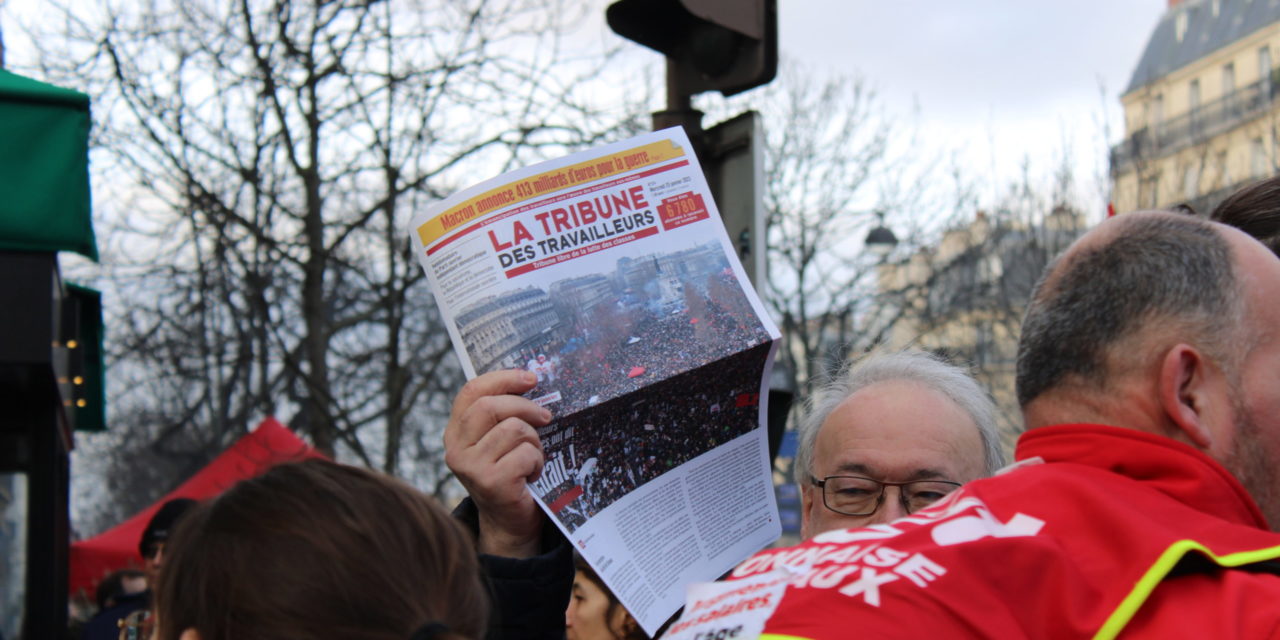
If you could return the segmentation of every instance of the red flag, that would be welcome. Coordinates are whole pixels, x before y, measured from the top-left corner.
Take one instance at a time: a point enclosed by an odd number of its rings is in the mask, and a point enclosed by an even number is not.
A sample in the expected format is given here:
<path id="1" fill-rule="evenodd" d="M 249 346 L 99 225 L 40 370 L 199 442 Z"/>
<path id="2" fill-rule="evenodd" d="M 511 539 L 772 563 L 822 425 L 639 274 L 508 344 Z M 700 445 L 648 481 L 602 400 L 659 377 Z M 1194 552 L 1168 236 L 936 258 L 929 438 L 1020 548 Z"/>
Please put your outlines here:
<path id="1" fill-rule="evenodd" d="M 563 494 L 558 498 L 549 506 L 552 511 L 558 513 L 578 497 L 584 494 L 584 489 L 580 486 L 575 486 Z"/>

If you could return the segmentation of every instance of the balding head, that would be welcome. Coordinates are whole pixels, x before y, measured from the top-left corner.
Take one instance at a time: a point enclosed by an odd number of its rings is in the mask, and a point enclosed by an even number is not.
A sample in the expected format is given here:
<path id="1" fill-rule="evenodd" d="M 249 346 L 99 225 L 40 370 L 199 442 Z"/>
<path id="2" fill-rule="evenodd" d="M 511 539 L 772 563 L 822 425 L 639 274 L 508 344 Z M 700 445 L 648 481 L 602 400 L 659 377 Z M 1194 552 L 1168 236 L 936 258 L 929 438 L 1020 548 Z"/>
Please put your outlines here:
<path id="1" fill-rule="evenodd" d="M 1280 303 L 1280 259 L 1257 241 L 1235 228 L 1182 216 L 1138 212 L 1108 222 L 1085 235 L 1052 265 L 1034 292 L 1024 324 L 1018 359 L 1018 391 L 1028 429 L 1055 423 L 1092 422 L 1137 429 L 1183 442 L 1215 458 L 1245 486 L 1274 528 L 1280 524 Z"/>
<path id="2" fill-rule="evenodd" d="M 1136 349 L 1133 338 L 1150 338 L 1159 332 L 1174 340 L 1192 340 L 1220 359 L 1229 356 L 1225 347 L 1240 320 L 1241 308 L 1230 248 L 1219 225 L 1163 212 L 1138 212 L 1109 220 L 1080 238 L 1051 264 L 1035 289 L 1023 323 L 1017 363 L 1017 393 L 1023 408 L 1048 391 L 1065 386 L 1105 391 L 1115 370 L 1135 363 L 1133 358 L 1113 358 L 1116 349 Z"/>

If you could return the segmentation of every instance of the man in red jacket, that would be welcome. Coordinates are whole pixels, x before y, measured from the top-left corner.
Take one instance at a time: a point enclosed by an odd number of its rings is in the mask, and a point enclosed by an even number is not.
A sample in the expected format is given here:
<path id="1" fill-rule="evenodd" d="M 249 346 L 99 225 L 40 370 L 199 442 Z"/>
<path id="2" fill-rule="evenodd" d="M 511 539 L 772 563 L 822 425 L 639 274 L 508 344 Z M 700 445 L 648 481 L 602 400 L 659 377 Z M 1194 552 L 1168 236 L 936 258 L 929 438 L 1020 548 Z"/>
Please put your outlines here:
<path id="1" fill-rule="evenodd" d="M 797 547 L 761 552 L 735 570 L 736 581 L 694 587 L 682 621 L 673 626 L 670 638 L 716 637 L 821 638 L 951 638 L 1280 637 L 1280 537 L 1267 526 L 1280 523 L 1276 464 L 1280 462 L 1280 259 L 1236 229 L 1183 216 L 1151 212 L 1112 218 L 1083 237 L 1052 264 L 1032 295 L 1019 348 L 1017 386 L 1028 429 L 1017 445 L 1017 464 L 991 479 L 975 481 L 930 508 L 891 523 L 827 532 Z"/>

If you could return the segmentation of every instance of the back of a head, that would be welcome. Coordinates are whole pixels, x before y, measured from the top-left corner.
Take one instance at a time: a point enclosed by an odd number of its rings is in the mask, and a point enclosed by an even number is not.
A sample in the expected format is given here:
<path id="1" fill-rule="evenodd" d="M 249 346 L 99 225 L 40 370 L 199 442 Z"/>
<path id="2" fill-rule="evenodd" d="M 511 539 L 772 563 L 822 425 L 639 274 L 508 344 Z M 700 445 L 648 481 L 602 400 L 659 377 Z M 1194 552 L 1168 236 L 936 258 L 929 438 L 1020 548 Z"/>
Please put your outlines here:
<path id="1" fill-rule="evenodd" d="M 259 639 L 266 640 L 338 638 L 404 640 L 428 623 L 439 623 L 451 632 L 439 638 L 480 638 L 483 634 L 489 611 L 475 553 L 469 538 L 436 501 L 396 480 L 370 471 L 318 459 L 275 467 L 259 477 L 242 482 L 192 512 L 177 528 L 156 595 L 160 640 L 176 640 L 185 629 L 195 629 L 203 640 Z"/>
<path id="2" fill-rule="evenodd" d="M 129 587 L 131 582 L 140 582 L 140 586 L 145 588 L 145 575 L 142 571 L 134 569 L 122 569 L 110 573 L 99 583 L 95 591 L 95 600 L 99 609 L 105 609 L 115 605 L 119 598 L 139 592 L 143 589 L 132 590 Z"/>
<path id="3" fill-rule="evenodd" d="M 1239 229 L 1258 240 L 1280 257 L 1280 175 L 1248 185 L 1236 191 L 1215 208 L 1210 215 L 1210 219 Z"/>
<path id="4" fill-rule="evenodd" d="M 1184 339 L 1193 339 L 1216 358 L 1227 358 L 1228 345 L 1241 310 L 1230 247 L 1211 222 L 1165 213 L 1135 213 L 1113 220 L 1107 228 L 1089 233 L 1049 266 L 1034 291 L 1024 319 L 1018 352 L 1016 385 L 1019 402 L 1024 407 L 1047 392 L 1065 385 L 1101 391 L 1109 387 L 1108 354 L 1129 337 L 1151 335 L 1160 330 L 1174 331 Z"/>
<path id="5" fill-rule="evenodd" d="M 798 445 L 794 465 L 797 483 L 804 485 L 812 469 L 815 443 L 821 427 L 833 410 L 848 398 L 863 389 L 882 382 L 900 381 L 911 382 L 936 391 L 946 397 L 969 416 L 978 428 L 984 451 L 983 467 L 989 476 L 1005 464 L 996 422 L 997 408 L 987 392 L 963 369 L 944 361 L 936 355 L 913 349 L 898 352 L 872 352 L 845 367 L 828 383 L 815 390 L 807 400 L 807 411 L 798 428 Z"/>

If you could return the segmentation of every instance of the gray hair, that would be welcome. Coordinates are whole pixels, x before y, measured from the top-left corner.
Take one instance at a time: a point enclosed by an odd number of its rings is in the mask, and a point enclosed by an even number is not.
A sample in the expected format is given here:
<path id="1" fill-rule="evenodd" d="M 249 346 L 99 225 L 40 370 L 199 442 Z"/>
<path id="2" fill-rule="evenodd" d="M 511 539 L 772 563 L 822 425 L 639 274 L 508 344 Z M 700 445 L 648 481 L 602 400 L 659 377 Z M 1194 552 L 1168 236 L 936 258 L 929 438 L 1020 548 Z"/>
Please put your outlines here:
<path id="1" fill-rule="evenodd" d="M 968 415 L 977 426 L 984 451 L 985 474 L 989 476 L 1004 465 L 1004 455 L 1000 443 L 996 421 L 997 409 L 989 394 L 964 370 L 946 362 L 937 356 L 919 350 L 905 350 L 897 353 L 872 353 L 846 367 L 832 380 L 815 391 L 807 401 L 807 411 L 798 428 L 798 445 L 793 467 L 796 482 L 803 487 L 812 471 L 815 442 L 823 424 L 835 408 L 857 392 L 881 382 L 904 381 L 916 383 L 942 394 Z"/>
<path id="2" fill-rule="evenodd" d="M 1023 407 L 1047 391 L 1065 384 L 1080 384 L 1103 390 L 1108 385 L 1107 353 L 1125 338 L 1158 326 L 1180 328 L 1186 337 L 1195 339 L 1210 354 L 1229 366 L 1235 361 L 1227 347 L 1237 335 L 1242 306 L 1228 242 L 1211 223 L 1188 217 L 1137 215 L 1118 222 L 1121 226 L 1098 246 L 1079 249 L 1078 254 L 1054 259 L 1035 287 L 1023 323 L 1018 352 L 1016 385 L 1018 400 Z"/>

